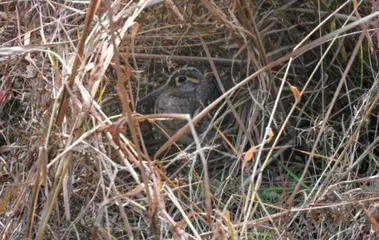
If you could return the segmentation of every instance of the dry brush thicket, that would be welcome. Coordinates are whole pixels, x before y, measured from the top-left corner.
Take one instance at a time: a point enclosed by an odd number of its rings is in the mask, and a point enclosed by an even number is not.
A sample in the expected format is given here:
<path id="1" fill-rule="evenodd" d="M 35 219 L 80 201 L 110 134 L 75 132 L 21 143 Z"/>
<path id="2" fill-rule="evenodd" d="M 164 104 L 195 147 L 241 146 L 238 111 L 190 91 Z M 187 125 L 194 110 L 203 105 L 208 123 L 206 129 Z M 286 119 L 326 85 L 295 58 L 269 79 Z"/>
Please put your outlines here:
<path id="1" fill-rule="evenodd" d="M 379 71 L 378 49 L 379 39 L 377 1 L 279 0 L 264 1 L 230 0 L 159 0 L 105 1 L 8 1 L 0 4 L 0 239 L 150 239 L 379 239 L 378 129 Z M 202 71 L 215 73 L 222 95 L 193 118 L 189 123 L 169 140 L 160 131 L 155 115 L 142 115 L 136 111 L 136 102 L 164 82 L 174 70 L 187 64 L 200 67 Z M 210 115 L 212 119 L 207 137 L 198 136 L 190 146 L 176 145 L 174 141 L 200 119 Z"/>

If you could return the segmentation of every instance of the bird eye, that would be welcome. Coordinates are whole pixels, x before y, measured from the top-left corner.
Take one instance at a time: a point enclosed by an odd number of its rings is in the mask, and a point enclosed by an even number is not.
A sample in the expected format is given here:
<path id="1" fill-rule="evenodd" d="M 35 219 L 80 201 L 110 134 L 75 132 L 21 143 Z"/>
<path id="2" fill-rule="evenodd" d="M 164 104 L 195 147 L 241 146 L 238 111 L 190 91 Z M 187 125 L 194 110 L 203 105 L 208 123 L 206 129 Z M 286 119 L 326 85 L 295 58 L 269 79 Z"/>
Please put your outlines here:
<path id="1" fill-rule="evenodd" d="M 176 81 L 176 84 L 179 85 L 187 81 L 187 77 L 185 76 L 179 76 Z"/>

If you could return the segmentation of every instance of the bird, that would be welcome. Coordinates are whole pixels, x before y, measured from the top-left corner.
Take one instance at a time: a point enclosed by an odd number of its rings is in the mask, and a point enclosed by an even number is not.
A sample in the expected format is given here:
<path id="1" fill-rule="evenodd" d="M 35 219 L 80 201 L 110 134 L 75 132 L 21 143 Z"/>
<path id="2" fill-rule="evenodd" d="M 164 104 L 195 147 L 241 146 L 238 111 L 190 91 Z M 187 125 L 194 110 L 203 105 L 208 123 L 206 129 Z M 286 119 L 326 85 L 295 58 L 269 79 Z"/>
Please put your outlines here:
<path id="1" fill-rule="evenodd" d="M 158 114 L 167 113 L 188 114 L 192 117 L 199 113 L 203 108 L 207 106 L 221 94 L 216 79 L 212 73 L 204 73 L 198 68 L 189 66 L 185 66 L 174 71 L 168 79 L 167 82 L 149 94 L 142 98 L 137 103 L 137 110 L 145 108 L 153 104 L 153 113 Z M 171 136 L 174 134 L 188 122 L 187 120 L 175 119 L 171 119 L 169 120 L 159 121 L 158 124 L 167 134 Z M 203 133 L 207 128 L 211 120 L 208 115 L 195 125 L 196 133 Z M 177 140 L 178 143 L 185 144 L 189 144 L 193 142 L 193 138 L 191 133 L 188 133 Z"/>

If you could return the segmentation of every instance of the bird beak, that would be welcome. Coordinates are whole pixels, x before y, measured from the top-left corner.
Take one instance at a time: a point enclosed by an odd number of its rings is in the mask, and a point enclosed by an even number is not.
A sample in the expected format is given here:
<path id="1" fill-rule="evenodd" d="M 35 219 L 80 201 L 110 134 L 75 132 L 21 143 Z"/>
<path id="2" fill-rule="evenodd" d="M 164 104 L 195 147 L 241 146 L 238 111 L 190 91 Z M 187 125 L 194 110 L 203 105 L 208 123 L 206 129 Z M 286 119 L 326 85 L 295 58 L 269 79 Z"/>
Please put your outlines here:
<path id="1" fill-rule="evenodd" d="M 137 106 L 141 106 L 145 104 L 150 102 L 154 102 L 159 95 L 167 89 L 168 89 L 168 84 L 166 83 L 155 90 L 149 94 L 145 96 L 138 101 L 137 102 Z"/>

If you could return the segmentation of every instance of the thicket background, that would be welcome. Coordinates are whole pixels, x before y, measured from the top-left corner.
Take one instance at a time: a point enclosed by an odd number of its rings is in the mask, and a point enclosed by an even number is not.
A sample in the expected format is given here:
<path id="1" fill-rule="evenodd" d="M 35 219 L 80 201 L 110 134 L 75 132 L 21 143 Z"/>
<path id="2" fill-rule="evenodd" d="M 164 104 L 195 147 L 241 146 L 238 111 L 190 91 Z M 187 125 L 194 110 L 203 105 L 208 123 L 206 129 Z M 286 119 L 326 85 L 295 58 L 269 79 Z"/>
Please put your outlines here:
<path id="1" fill-rule="evenodd" d="M 223 0 L 176 1 L 171 0 L 107 1 L 9 1 L 0 4 L 0 239 L 203 239 L 377 239 L 379 230 L 378 193 L 379 92 L 378 67 L 378 5 L 376 1 L 284 0 L 271 1 Z M 213 117 L 211 137 L 188 146 L 176 145 L 164 138 L 155 125 L 159 120 L 136 113 L 137 100 L 161 85 L 174 70 L 187 64 L 191 64 L 219 76 L 222 96 L 211 105 Z"/>

